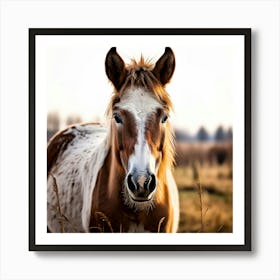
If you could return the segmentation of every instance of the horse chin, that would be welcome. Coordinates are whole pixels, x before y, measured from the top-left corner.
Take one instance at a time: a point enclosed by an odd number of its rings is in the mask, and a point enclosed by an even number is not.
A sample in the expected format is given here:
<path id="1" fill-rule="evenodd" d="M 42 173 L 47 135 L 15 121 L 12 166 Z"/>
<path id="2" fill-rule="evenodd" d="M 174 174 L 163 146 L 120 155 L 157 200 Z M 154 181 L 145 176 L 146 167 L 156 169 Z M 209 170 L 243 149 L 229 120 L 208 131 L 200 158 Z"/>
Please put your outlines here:
<path id="1" fill-rule="evenodd" d="M 155 191 L 148 196 L 148 198 L 135 198 L 129 191 L 127 186 L 124 186 L 123 191 L 123 196 L 124 204 L 128 206 L 131 209 L 137 212 L 138 211 L 146 211 L 148 212 L 154 208 L 154 195 Z"/>
<path id="2" fill-rule="evenodd" d="M 149 198 L 136 198 L 132 196 L 131 195 L 131 199 L 136 202 L 142 203 L 143 202 L 147 202 L 151 200 L 152 198 L 152 196 L 149 196 Z"/>

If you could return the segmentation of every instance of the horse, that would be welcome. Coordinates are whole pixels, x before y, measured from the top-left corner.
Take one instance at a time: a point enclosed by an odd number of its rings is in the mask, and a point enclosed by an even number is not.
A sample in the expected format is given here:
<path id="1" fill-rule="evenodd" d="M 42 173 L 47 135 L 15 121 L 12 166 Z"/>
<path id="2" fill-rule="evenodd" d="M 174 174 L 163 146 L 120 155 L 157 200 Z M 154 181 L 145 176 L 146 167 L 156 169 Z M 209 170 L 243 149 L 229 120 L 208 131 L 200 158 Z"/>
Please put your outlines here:
<path id="1" fill-rule="evenodd" d="M 126 64 L 117 52 L 116 47 L 112 47 L 108 52 L 105 58 L 105 72 L 114 89 L 111 99 L 106 112 L 107 120 L 105 125 L 98 123 L 86 123 L 72 125 L 54 135 L 49 141 L 47 147 L 47 226 L 48 232 L 111 232 L 118 233 L 123 232 L 148 232 L 175 233 L 178 227 L 179 219 L 179 206 L 178 191 L 172 172 L 174 161 L 174 135 L 169 118 L 170 113 L 173 108 L 171 100 L 165 86 L 171 80 L 175 67 L 175 56 L 171 48 L 167 47 L 155 64 L 144 59 L 142 55 L 139 61 L 131 60 L 131 64 Z"/>

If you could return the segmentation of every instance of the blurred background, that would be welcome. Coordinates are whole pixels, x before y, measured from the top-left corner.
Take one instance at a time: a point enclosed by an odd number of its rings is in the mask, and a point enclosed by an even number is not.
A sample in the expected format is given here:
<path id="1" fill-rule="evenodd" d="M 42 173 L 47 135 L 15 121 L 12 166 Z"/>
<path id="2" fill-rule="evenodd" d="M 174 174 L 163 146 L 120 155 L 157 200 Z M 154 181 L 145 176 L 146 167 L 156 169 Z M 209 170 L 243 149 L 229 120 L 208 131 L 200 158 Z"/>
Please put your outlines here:
<path id="1" fill-rule="evenodd" d="M 122 36 L 105 36 L 101 38 L 97 36 L 66 36 L 45 38 L 44 47 L 39 48 L 38 73 L 44 81 L 47 99 L 47 140 L 59 130 L 68 125 L 81 122 L 105 122 L 104 114 L 112 94 L 113 89 L 106 76 L 104 64 L 106 53 L 113 46 L 117 46 L 117 51 L 127 64 L 131 58 L 139 59 L 141 54 L 155 62 L 163 54 L 165 45 L 172 47 L 176 57 L 176 68 L 171 83 L 166 87 L 174 104 L 174 112 L 170 117 L 175 130 L 176 152 L 176 164 L 174 170 L 174 175 L 179 189 L 180 201 L 180 221 L 179 232 L 232 232 L 233 213 L 232 209 L 233 111 L 233 96 L 240 87 L 243 64 L 243 58 L 240 54 L 239 46 L 232 36 L 189 36 L 168 38 L 168 36 L 148 37 L 130 36 L 123 40 Z M 127 46 L 128 41 L 133 42 L 133 46 Z"/>

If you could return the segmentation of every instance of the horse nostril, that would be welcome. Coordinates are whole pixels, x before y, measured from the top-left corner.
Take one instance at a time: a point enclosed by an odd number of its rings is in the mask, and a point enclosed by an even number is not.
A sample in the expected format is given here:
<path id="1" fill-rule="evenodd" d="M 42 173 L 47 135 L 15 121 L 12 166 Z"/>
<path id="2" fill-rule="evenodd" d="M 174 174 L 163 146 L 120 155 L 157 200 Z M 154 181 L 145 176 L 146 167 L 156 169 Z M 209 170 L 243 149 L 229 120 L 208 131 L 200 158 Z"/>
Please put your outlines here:
<path id="1" fill-rule="evenodd" d="M 156 186 L 156 179 L 155 175 L 152 174 L 150 177 L 150 179 L 148 183 L 148 187 L 147 185 L 149 191 L 152 192 L 155 190 Z"/>
<path id="2" fill-rule="evenodd" d="M 140 201 L 145 201 L 150 199 L 151 198 L 150 194 L 156 189 L 156 179 L 155 175 L 151 175 L 147 174 L 146 176 L 141 177 L 135 173 L 134 175 L 130 174 L 129 173 L 126 180 L 127 184 L 127 187 L 133 200 Z"/>
<path id="3" fill-rule="evenodd" d="M 132 175 L 130 173 L 127 178 L 127 184 L 129 189 L 133 192 L 135 192 L 137 189 L 137 187 L 134 183 L 132 179 Z"/>

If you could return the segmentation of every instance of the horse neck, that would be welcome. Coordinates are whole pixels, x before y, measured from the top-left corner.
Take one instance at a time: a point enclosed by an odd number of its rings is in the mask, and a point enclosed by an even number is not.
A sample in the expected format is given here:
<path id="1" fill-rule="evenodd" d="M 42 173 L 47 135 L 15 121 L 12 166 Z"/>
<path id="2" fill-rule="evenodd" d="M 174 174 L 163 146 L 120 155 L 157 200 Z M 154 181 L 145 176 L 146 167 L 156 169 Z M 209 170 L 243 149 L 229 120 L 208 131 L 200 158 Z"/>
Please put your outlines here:
<path id="1" fill-rule="evenodd" d="M 115 192 L 120 193 L 122 190 L 123 182 L 125 178 L 126 174 L 125 170 L 121 164 L 116 146 L 114 142 L 114 138 L 112 134 L 111 127 L 110 129 L 107 137 L 108 153 L 101 171 L 105 177 L 107 181 L 106 184 L 108 188 L 107 190 L 109 197 L 119 197 L 114 195 L 117 193 Z"/>

